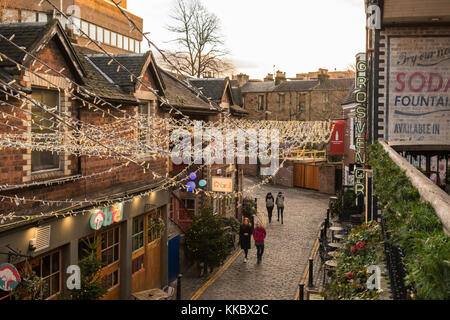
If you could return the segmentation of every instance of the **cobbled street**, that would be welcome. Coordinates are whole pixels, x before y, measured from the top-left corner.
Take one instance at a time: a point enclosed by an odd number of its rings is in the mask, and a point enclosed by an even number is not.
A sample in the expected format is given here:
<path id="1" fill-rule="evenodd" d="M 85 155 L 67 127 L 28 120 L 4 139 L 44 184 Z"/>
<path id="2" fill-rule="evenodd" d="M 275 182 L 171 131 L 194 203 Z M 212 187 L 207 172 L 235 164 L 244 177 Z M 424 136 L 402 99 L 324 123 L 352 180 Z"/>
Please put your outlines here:
<path id="1" fill-rule="evenodd" d="M 258 211 L 264 214 L 262 220 L 266 224 L 267 236 L 265 242 L 265 249 L 262 262 L 259 266 L 256 261 L 256 249 L 252 240 L 252 247 L 249 253 L 249 259 L 247 263 L 242 262 L 245 254 L 241 253 L 225 272 L 200 295 L 199 300 L 291 300 L 295 298 L 298 283 L 308 262 L 309 256 L 318 232 L 320 224 L 326 216 L 326 209 L 328 205 L 329 195 L 322 194 L 315 191 L 293 188 L 289 188 L 269 185 L 258 188 L 254 196 L 258 198 Z M 267 211 L 265 207 L 265 196 L 270 190 L 275 198 L 279 191 L 283 191 L 285 198 L 284 225 L 277 221 L 276 206 L 273 212 L 272 223 L 268 225 Z M 254 179 L 245 177 L 245 188 L 258 182 Z"/>

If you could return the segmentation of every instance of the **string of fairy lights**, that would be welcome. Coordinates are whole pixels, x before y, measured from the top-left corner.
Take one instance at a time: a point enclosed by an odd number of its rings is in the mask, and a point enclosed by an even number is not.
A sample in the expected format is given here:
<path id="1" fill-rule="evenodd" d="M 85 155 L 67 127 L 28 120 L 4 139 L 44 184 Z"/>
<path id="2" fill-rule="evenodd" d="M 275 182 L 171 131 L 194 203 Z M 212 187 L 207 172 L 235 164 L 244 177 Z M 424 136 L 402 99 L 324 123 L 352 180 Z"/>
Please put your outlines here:
<path id="1" fill-rule="evenodd" d="M 0 34 L 0 38 L 12 44 L 25 53 L 24 62 L 26 58 L 33 58 L 33 66 L 37 61 L 42 65 L 34 71 L 0 52 L 0 57 L 16 64 L 18 70 L 24 69 L 46 81 L 54 87 L 46 77 L 41 76 L 39 72 L 46 67 L 44 74 L 53 71 L 66 81 L 70 90 L 64 89 L 66 96 L 71 96 L 73 100 L 79 100 L 83 106 L 101 112 L 103 117 L 112 116 L 115 122 L 102 126 L 96 126 L 71 117 L 69 113 L 57 112 L 56 108 L 48 106 L 29 97 L 17 87 L 13 87 L 15 80 L 8 83 L 0 81 L 4 90 L 0 90 L 8 101 L 8 97 L 22 101 L 21 107 L 2 101 L 1 106 L 7 105 L 12 108 L 11 113 L 1 111 L 3 119 L 12 118 L 25 124 L 29 123 L 29 119 L 18 116 L 22 112 L 30 117 L 32 124 L 37 117 L 51 126 L 39 125 L 39 131 L 53 131 L 44 133 L 32 132 L 27 128 L 22 128 L 11 124 L 7 121 L 0 124 L 23 134 L 0 134 L 0 148 L 12 148 L 54 152 L 58 153 L 102 157 L 113 157 L 127 162 L 104 171 L 84 176 L 72 177 L 56 181 L 59 183 L 93 178 L 110 173 L 132 163 L 151 171 L 149 162 L 136 161 L 141 154 L 139 149 L 153 152 L 153 159 L 170 154 L 168 150 L 155 147 L 168 140 L 168 133 L 175 129 L 182 129 L 192 132 L 195 123 L 170 104 L 170 102 L 135 76 L 119 62 L 85 34 L 96 45 L 118 65 L 117 73 L 121 68 L 130 74 L 130 81 L 135 80 L 153 92 L 162 105 L 167 105 L 170 109 L 169 114 L 174 113 L 183 117 L 179 119 L 169 118 L 165 119 L 155 118 L 150 121 L 138 114 L 134 116 L 121 109 L 122 105 L 115 106 L 95 94 L 95 90 L 90 91 L 67 78 L 62 72 L 48 66 L 23 48 L 13 42 L 14 35 L 8 38 Z M 221 120 L 200 123 L 205 130 L 202 134 L 212 140 L 212 135 L 208 135 L 208 128 L 225 132 L 231 128 L 241 130 L 245 133 L 249 130 L 264 131 L 279 130 L 281 139 L 280 144 L 286 147 L 282 149 L 282 157 L 290 154 L 292 149 L 303 148 L 308 144 L 328 143 L 332 129 L 327 122 L 300 122 L 254 121 L 230 118 L 230 115 L 218 106 L 213 104 L 209 98 L 203 97 L 209 102 L 211 107 L 219 110 L 225 116 Z M 48 206 L 68 204 L 75 206 L 111 205 L 118 202 L 125 202 L 176 186 L 187 189 L 183 183 L 189 176 L 177 180 L 190 170 L 191 164 L 173 178 L 152 172 L 154 179 L 164 178 L 163 183 L 156 188 L 131 196 L 77 200 L 47 200 L 14 196 L 0 196 L 1 201 L 8 200 L 15 203 L 38 202 Z M 196 194 L 203 192 L 206 196 L 214 198 L 229 198 L 238 197 L 268 183 L 284 165 L 286 157 L 275 172 L 270 176 L 245 190 L 226 194 L 200 189 L 193 190 Z M 0 191 L 42 185 L 49 185 L 49 182 L 35 182 L 27 184 L 0 186 Z M 62 216 L 82 214 L 91 210 L 73 210 L 62 213 L 55 211 L 40 214 L 42 216 Z M 0 214 L 2 224 L 6 219 L 32 219 L 35 215 L 16 215 L 14 211 L 6 215 Z M 27 110 L 31 103 L 53 117 L 47 119 L 42 114 Z M 147 141 L 136 139 L 136 128 L 143 136 L 151 130 L 151 138 Z M 110 141 L 115 138 L 113 149 L 101 141 Z M 186 84 L 200 96 L 202 92 L 185 81 Z M 109 107 L 124 115 L 119 117 L 110 112 Z M 208 164 L 204 163 L 194 173 L 202 169 Z M 150 43 L 149 39 L 139 30 Z M 109 108 L 105 112 L 105 105 Z M 93 102 L 87 100 L 93 98 Z M 51 1 L 45 0 L 52 5 Z"/>

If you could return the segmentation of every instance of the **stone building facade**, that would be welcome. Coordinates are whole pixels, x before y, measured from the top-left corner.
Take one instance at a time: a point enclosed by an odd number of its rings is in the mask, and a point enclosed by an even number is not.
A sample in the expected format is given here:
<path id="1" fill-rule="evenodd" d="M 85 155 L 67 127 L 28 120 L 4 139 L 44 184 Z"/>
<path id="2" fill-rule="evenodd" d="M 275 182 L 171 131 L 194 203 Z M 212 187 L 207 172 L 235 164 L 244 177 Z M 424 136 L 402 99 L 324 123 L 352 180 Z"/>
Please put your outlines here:
<path id="1" fill-rule="evenodd" d="M 345 99 L 354 81 L 354 78 L 343 78 L 333 79 L 323 71 L 317 77 L 310 80 L 292 80 L 286 79 L 286 74 L 278 71 L 274 79 L 270 75 L 262 82 L 250 81 L 244 84 L 241 88 L 243 104 L 243 108 L 249 112 L 249 118 L 257 120 L 281 120 L 312 121 L 341 118 L 341 104 Z"/>

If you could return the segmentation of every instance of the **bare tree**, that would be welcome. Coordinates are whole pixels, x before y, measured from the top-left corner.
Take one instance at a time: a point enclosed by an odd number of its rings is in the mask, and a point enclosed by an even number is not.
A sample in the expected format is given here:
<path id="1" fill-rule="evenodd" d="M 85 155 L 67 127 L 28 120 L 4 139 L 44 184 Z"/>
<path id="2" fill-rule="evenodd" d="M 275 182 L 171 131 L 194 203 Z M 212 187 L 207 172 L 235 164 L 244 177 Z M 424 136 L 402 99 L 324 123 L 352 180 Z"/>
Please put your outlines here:
<path id="1" fill-rule="evenodd" d="M 166 67 L 172 70 L 176 68 L 185 73 L 198 78 L 205 74 L 219 75 L 233 69 L 232 65 L 226 58 L 228 52 L 225 47 L 223 37 L 220 31 L 220 21 L 217 16 L 206 9 L 199 0 L 175 0 L 175 2 L 171 17 L 173 23 L 165 28 L 178 36 L 172 41 L 178 44 L 178 49 L 174 51 L 166 51 L 165 54 L 170 63 L 163 63 Z"/>

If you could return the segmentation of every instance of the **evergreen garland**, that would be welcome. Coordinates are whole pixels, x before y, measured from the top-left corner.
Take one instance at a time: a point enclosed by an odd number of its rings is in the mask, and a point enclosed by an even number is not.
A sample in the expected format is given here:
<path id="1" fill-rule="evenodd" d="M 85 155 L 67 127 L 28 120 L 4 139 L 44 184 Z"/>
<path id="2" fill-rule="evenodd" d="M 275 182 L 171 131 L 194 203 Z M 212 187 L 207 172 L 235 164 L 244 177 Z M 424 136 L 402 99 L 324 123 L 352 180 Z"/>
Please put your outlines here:
<path id="1" fill-rule="evenodd" d="M 373 179 L 375 187 L 375 194 L 378 199 L 378 205 L 382 209 L 386 222 L 388 230 L 392 235 L 391 241 L 402 249 L 404 253 L 404 262 L 407 273 L 405 284 L 413 287 L 415 292 L 414 299 L 431 299 L 446 300 L 450 299 L 450 238 L 443 230 L 442 224 L 431 205 L 421 200 L 418 190 L 412 185 L 406 175 L 390 158 L 378 142 L 369 147 L 369 164 L 372 168 L 374 174 Z"/>

